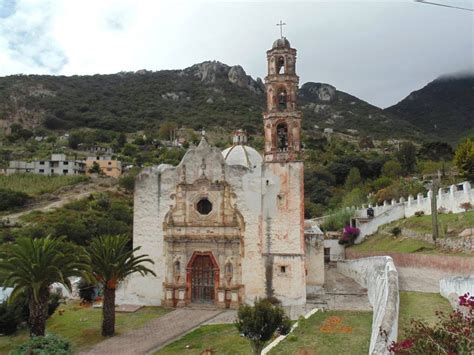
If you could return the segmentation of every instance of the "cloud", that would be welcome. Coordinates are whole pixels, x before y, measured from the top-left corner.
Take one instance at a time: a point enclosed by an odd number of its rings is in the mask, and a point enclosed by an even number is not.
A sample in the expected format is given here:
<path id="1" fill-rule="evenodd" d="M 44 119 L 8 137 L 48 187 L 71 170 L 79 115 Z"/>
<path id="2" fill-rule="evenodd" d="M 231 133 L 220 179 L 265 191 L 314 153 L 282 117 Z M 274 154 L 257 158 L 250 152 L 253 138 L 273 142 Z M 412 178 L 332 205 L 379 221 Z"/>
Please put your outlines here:
<path id="1" fill-rule="evenodd" d="M 2 6 L 3 11 L 2 14 L 9 14 L 0 23 L 0 49 L 5 52 L 11 60 L 24 64 L 28 68 L 33 68 L 52 73 L 58 73 L 64 66 L 68 60 L 66 56 L 51 34 L 51 24 L 53 17 L 52 7 L 50 2 L 29 1 L 26 0 L 15 2 L 7 0 L 8 4 Z"/>
<path id="2" fill-rule="evenodd" d="M 16 0 L 0 0 L 0 18 L 6 18 L 10 16 L 15 13 L 16 7 Z"/>

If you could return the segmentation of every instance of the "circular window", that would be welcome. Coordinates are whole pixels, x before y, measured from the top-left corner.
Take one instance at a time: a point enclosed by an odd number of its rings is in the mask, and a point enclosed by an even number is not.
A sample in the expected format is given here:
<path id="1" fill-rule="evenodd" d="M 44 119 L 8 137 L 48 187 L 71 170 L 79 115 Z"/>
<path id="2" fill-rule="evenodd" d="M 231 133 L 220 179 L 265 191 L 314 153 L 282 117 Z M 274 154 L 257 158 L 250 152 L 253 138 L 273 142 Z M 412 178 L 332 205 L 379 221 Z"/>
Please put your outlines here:
<path id="1" fill-rule="evenodd" d="M 207 198 L 203 198 L 197 203 L 196 207 L 198 212 L 203 215 L 208 215 L 212 210 L 212 204 Z"/>

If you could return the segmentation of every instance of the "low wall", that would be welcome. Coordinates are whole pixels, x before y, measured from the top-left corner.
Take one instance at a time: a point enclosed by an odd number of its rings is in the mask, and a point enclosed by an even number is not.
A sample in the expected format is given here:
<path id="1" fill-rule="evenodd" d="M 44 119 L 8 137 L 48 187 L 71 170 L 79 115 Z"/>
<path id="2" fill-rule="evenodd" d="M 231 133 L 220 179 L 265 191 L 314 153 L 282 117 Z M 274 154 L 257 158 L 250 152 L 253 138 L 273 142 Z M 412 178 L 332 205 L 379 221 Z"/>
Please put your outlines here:
<path id="1" fill-rule="evenodd" d="M 397 340 L 399 303 L 398 274 L 391 257 L 384 256 L 342 261 L 337 263 L 337 269 L 343 274 L 353 279 L 368 290 L 369 301 L 373 308 L 373 317 L 371 338 L 369 350 L 369 354 L 389 354 L 388 347 L 391 342 Z M 382 334 L 380 330 L 386 331 L 386 335 Z"/>
<path id="2" fill-rule="evenodd" d="M 367 221 L 367 212 L 366 208 L 355 209 L 354 217 L 357 221 L 357 226 L 361 231 L 355 243 L 361 243 L 366 236 L 375 233 L 380 225 L 389 223 L 402 218 L 407 218 L 413 216 L 418 212 L 422 212 L 427 215 L 431 214 L 431 197 L 433 193 L 430 189 L 426 196 L 420 193 L 415 197 L 411 195 L 406 199 L 402 197 L 398 200 L 384 201 L 382 205 L 372 206 L 375 216 Z M 467 181 L 457 185 L 452 185 L 448 188 L 440 188 L 436 193 L 438 209 L 447 212 L 457 213 L 464 212 L 464 209 L 460 206 L 464 203 L 470 203 L 474 205 L 474 190 Z"/>
<path id="3" fill-rule="evenodd" d="M 379 256 L 390 256 L 397 267 L 411 267 L 436 269 L 454 273 L 461 276 L 468 276 L 474 273 L 474 257 L 468 257 L 456 256 L 442 255 L 444 256 L 427 254 L 411 253 L 381 252 L 362 252 L 356 251 L 351 248 L 346 248 L 346 259 L 350 260 L 368 257 Z"/>
<path id="4" fill-rule="evenodd" d="M 462 276 L 455 277 L 451 277 L 445 278 L 440 280 L 440 294 L 449 300 L 453 308 L 457 309 L 459 296 L 463 295 L 467 292 L 474 296 L 474 275 L 472 275 L 468 277 L 460 277 Z"/>

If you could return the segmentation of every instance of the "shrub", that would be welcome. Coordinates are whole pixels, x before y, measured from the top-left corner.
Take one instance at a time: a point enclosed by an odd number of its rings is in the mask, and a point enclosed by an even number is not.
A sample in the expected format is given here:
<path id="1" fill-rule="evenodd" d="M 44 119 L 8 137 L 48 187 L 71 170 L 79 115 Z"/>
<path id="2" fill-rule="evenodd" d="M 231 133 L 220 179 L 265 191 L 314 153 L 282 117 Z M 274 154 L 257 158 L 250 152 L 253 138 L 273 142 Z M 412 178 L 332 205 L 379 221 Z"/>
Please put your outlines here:
<path id="1" fill-rule="evenodd" d="M 464 202 L 466 203 L 462 203 L 460 206 L 460 208 L 464 209 L 465 211 L 466 212 L 472 209 L 473 208 L 471 203 L 469 202 Z"/>
<path id="2" fill-rule="evenodd" d="M 340 230 L 346 226 L 352 217 L 353 211 L 349 209 L 344 208 L 330 214 L 322 224 L 321 227 L 324 231 L 335 231 Z"/>
<path id="3" fill-rule="evenodd" d="M 3 211 L 16 208 L 23 207 L 29 201 L 29 196 L 25 193 L 8 189 L 0 188 L 0 211 Z"/>
<path id="4" fill-rule="evenodd" d="M 343 236 L 339 239 L 339 244 L 343 245 L 346 244 L 353 245 L 356 239 L 359 235 L 361 231 L 357 228 L 348 225 L 344 227 L 343 232 Z"/>
<path id="5" fill-rule="evenodd" d="M 48 317 L 50 317 L 53 315 L 63 299 L 62 295 L 58 293 L 52 293 L 49 298 L 48 303 Z"/>
<path id="6" fill-rule="evenodd" d="M 420 217 L 424 215 L 424 212 L 422 211 L 417 211 L 413 214 L 417 217 Z"/>
<path id="7" fill-rule="evenodd" d="M 254 354 L 260 354 L 266 342 L 271 339 L 277 329 L 283 334 L 289 328 L 288 325 L 290 322 L 287 316 L 285 316 L 283 309 L 277 306 L 273 306 L 268 300 L 257 300 L 254 306 L 244 305 L 240 306 L 238 310 L 237 319 L 235 325 L 241 334 L 248 338 L 251 343 L 252 349 Z"/>
<path id="8" fill-rule="evenodd" d="M 5 301 L 0 304 L 0 333 L 6 335 L 10 335 L 15 333 L 17 329 L 20 322 L 20 318 L 18 309 L 7 301 Z"/>
<path id="9" fill-rule="evenodd" d="M 31 355 L 36 354 L 40 355 L 44 354 L 67 355 L 73 355 L 69 342 L 58 337 L 52 334 L 49 334 L 45 336 L 39 336 L 30 338 L 29 340 L 16 348 L 10 353 L 13 355 Z"/>
<path id="10" fill-rule="evenodd" d="M 474 297 L 467 293 L 459 297 L 459 305 L 462 310 L 457 309 L 448 315 L 442 313 L 438 313 L 438 324 L 431 326 L 420 320 L 413 320 L 409 328 L 404 331 L 408 334 L 408 338 L 390 344 L 388 350 L 396 354 L 472 354 L 473 346 L 472 334 L 474 326 L 473 310 L 474 306 Z"/>
<path id="11" fill-rule="evenodd" d="M 394 237 L 398 237 L 401 233 L 402 232 L 401 228 L 396 226 L 397 227 L 393 227 L 390 231 L 390 232 Z"/>

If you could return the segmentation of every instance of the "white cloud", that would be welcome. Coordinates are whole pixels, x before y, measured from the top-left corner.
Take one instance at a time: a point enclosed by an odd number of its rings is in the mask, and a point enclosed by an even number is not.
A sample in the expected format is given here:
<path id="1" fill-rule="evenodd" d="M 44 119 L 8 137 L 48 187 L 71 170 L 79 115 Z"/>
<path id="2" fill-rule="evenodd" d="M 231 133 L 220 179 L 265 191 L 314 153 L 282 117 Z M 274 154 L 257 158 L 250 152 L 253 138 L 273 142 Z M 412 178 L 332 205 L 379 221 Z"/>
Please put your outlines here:
<path id="1" fill-rule="evenodd" d="M 0 75 L 19 73 L 89 74 L 139 70 L 180 69 L 205 60 L 215 59 L 230 64 L 241 64 L 250 75 L 263 77 L 266 71 L 265 52 L 279 33 L 275 25 L 281 18 L 286 22 L 285 31 L 293 46 L 298 49 L 298 70 L 302 82 L 311 81 L 327 82 L 377 105 L 389 105 L 443 73 L 473 69 L 473 33 L 472 14 L 456 10 L 431 7 L 408 0 L 372 1 L 269 1 L 234 1 L 105 0 L 0 0 Z M 468 5 L 465 1 L 455 1 L 459 6 Z"/>

